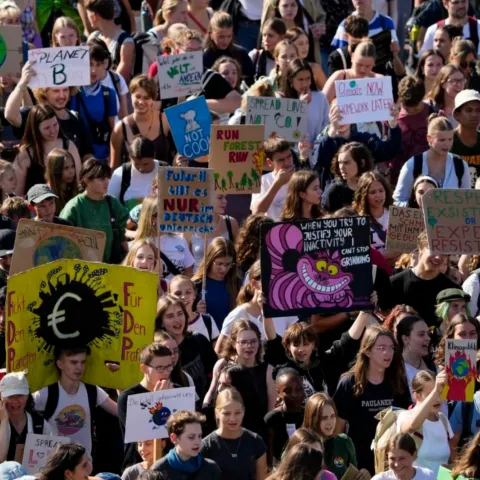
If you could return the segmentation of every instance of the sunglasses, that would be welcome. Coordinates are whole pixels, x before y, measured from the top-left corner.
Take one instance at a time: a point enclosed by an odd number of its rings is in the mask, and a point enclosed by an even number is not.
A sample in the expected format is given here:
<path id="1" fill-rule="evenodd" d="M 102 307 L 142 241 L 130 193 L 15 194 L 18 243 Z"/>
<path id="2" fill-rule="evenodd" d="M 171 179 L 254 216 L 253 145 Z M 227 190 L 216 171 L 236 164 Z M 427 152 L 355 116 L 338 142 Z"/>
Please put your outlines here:
<path id="1" fill-rule="evenodd" d="M 476 62 L 474 61 L 470 61 L 472 62 L 461 62 L 460 65 L 461 68 L 464 69 L 468 68 L 473 69 L 476 67 Z"/>

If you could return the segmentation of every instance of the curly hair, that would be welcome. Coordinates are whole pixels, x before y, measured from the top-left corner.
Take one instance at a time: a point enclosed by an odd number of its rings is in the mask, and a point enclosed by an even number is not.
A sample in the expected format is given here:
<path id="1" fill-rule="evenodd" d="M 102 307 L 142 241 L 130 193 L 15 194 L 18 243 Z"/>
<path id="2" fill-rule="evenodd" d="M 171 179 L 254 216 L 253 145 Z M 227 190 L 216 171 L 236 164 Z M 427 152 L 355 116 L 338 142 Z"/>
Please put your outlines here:
<path id="1" fill-rule="evenodd" d="M 256 363 L 261 363 L 263 358 L 263 348 L 260 331 L 256 324 L 246 319 L 239 319 L 234 324 L 230 335 L 224 345 L 220 357 L 227 360 L 232 360 L 237 356 L 236 347 L 237 340 L 240 334 L 245 331 L 253 331 L 258 339 L 258 350 L 255 357 Z"/>
<path id="2" fill-rule="evenodd" d="M 166 424 L 167 431 L 169 435 L 173 433 L 179 436 L 183 434 L 185 430 L 186 425 L 191 424 L 198 424 L 202 425 L 206 422 L 206 417 L 201 413 L 184 410 L 176 412 L 169 417 Z"/>

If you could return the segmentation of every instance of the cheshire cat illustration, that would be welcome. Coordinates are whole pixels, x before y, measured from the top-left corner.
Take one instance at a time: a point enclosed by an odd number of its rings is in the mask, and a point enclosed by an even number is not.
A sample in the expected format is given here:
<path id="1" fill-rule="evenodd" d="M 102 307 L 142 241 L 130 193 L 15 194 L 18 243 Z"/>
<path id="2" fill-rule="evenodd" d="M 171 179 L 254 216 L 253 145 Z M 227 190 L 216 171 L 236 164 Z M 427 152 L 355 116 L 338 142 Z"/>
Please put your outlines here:
<path id="1" fill-rule="evenodd" d="M 352 274 L 342 271 L 340 252 L 324 252 L 308 254 L 303 251 L 303 232 L 297 227 L 290 224 L 282 224 L 274 227 L 267 233 L 266 240 L 271 259 L 271 269 L 270 286 L 268 294 L 269 305 L 273 308 L 281 310 L 322 307 L 328 309 L 335 307 L 350 307 L 353 302 L 353 294 L 350 284 L 353 279 Z"/>

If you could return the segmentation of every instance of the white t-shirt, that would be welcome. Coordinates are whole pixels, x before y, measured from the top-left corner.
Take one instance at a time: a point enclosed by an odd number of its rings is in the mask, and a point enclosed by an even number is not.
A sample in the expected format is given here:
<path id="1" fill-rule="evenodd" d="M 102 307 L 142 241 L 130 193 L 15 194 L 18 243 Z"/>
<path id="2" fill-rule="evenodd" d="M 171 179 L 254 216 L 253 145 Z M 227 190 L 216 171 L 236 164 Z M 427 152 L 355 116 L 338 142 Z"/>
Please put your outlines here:
<path id="1" fill-rule="evenodd" d="M 376 224 L 375 229 L 371 224 L 370 228 L 371 240 L 371 246 L 378 250 L 382 254 L 385 250 L 385 242 L 380 237 L 377 231 L 380 227 Z M 389 211 L 386 209 L 384 209 L 383 215 L 375 220 L 380 224 L 382 230 L 386 233 L 388 227 Z"/>
<path id="2" fill-rule="evenodd" d="M 112 78 L 112 74 L 107 71 L 107 76 L 100 82 L 104 86 L 110 88 L 115 92 L 117 100 L 117 108 L 120 112 L 120 100 L 119 95 L 122 96 L 129 94 L 129 90 L 126 82 L 122 75 L 117 74 L 119 79 L 116 86 Z M 119 120 L 118 116 L 116 116 L 114 121 L 116 124 Z M 118 88 L 118 94 L 116 93 Z"/>
<path id="3" fill-rule="evenodd" d="M 435 476 L 432 470 L 425 468 L 420 467 L 416 467 L 416 471 L 415 475 L 412 480 L 435 480 Z M 391 469 L 387 471 L 380 473 L 374 476 L 371 480 L 398 480 L 398 478 Z"/>
<path id="4" fill-rule="evenodd" d="M 209 342 L 219 337 L 219 331 L 215 321 L 211 315 L 211 339 L 210 337 L 204 319 L 202 315 L 198 315 L 194 322 L 189 324 L 189 330 L 193 332 L 197 332 L 205 336 Z"/>
<path id="5" fill-rule="evenodd" d="M 266 215 L 274 220 L 278 220 L 281 214 L 282 208 L 286 198 L 288 183 L 280 188 L 267 211 Z M 275 180 L 275 176 L 274 172 L 270 172 L 262 176 L 261 181 L 261 192 L 257 194 L 252 194 L 251 203 L 251 209 L 254 204 L 259 202 L 267 193 L 269 189 Z"/>
<path id="6" fill-rule="evenodd" d="M 76 394 L 70 395 L 65 391 L 59 382 L 59 395 L 57 407 L 48 422 L 53 431 L 57 435 L 70 437 L 72 443 L 79 443 L 84 446 L 88 454 L 91 454 L 92 446 L 91 419 L 92 412 L 90 412 L 87 391 L 84 383 L 80 383 L 79 389 Z M 32 394 L 37 412 L 43 412 L 46 406 L 48 397 L 48 386 Z M 106 392 L 97 386 L 97 406 L 101 405 L 107 400 L 108 396 Z"/>

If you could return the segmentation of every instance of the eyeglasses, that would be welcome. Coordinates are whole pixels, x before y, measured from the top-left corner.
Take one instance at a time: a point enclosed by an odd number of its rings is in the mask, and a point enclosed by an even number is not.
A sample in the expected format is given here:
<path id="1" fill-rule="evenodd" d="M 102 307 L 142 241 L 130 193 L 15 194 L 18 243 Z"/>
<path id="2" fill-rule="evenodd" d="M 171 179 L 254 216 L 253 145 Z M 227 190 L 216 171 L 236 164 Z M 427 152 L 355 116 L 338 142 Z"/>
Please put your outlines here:
<path id="1" fill-rule="evenodd" d="M 236 343 L 243 347 L 251 346 L 255 346 L 258 345 L 258 340 L 256 339 L 252 340 L 247 340 L 237 341 Z"/>
<path id="2" fill-rule="evenodd" d="M 448 83 L 452 85 L 456 85 L 454 84 L 460 85 L 464 85 L 466 81 L 466 79 L 464 78 L 450 78 L 452 79 L 448 79 L 447 82 Z"/>
<path id="3" fill-rule="evenodd" d="M 174 364 L 172 364 L 165 366 L 155 366 L 148 364 L 147 365 L 147 366 L 153 369 L 158 373 L 163 373 L 170 372 L 173 370 L 174 366 Z"/>
<path id="4" fill-rule="evenodd" d="M 393 345 L 394 346 L 377 346 L 373 347 L 373 349 L 382 353 L 391 352 L 396 352 L 397 350 L 397 346 Z"/>
<path id="5" fill-rule="evenodd" d="M 216 267 L 221 268 L 223 267 L 224 268 L 228 270 L 232 268 L 235 264 L 234 262 L 227 263 L 219 262 L 215 260 L 214 262 L 213 262 Z"/>

